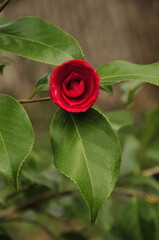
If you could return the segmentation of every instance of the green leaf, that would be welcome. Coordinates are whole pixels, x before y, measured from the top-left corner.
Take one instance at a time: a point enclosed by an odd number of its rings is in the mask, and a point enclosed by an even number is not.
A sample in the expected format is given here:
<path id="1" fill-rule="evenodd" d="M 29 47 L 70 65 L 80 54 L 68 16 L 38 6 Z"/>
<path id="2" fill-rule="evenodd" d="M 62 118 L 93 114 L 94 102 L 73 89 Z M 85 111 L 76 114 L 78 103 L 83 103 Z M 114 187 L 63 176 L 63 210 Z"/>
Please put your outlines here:
<path id="1" fill-rule="evenodd" d="M 129 107 L 130 106 L 131 108 L 134 97 L 138 92 L 144 84 L 143 82 L 136 81 L 132 81 L 130 82 L 125 82 L 120 85 L 120 87 L 122 91 L 122 99 L 123 103 Z"/>
<path id="2" fill-rule="evenodd" d="M 48 73 L 46 74 L 40 78 L 38 82 L 37 82 L 35 87 L 28 98 L 28 99 L 32 99 L 38 92 L 41 92 L 48 91 L 49 87 L 49 83 L 50 73 Z"/>
<path id="3" fill-rule="evenodd" d="M 74 239 L 79 240 L 87 240 L 89 239 L 84 236 L 83 235 L 81 232 L 69 231 L 71 232 L 66 232 L 62 233 L 60 239 L 58 240 L 76 240 Z"/>
<path id="4" fill-rule="evenodd" d="M 5 24 L 9 22 L 9 19 L 8 19 L 4 17 L 0 17 L 0 25 Z"/>
<path id="5" fill-rule="evenodd" d="M 33 151 L 32 151 L 30 155 L 30 161 L 27 161 L 27 163 L 23 169 L 22 174 L 23 176 L 31 181 L 40 185 L 45 186 L 53 190 L 56 190 L 59 183 L 62 181 L 61 176 L 57 171 L 54 166 L 52 161 L 48 161 L 46 158 L 44 162 L 44 158 L 40 155 Z"/>
<path id="6" fill-rule="evenodd" d="M 34 134 L 32 126 L 27 114 L 22 106 L 13 98 L 9 96 L 5 95 L 0 95 L 0 170 L 6 177 L 6 178 L 12 182 L 16 189 L 18 185 L 18 178 L 20 169 L 25 159 L 28 155 L 33 145 L 34 139 Z"/>
<path id="7" fill-rule="evenodd" d="M 92 223 L 94 222 L 100 209 L 105 201 L 112 191 L 118 177 L 120 164 L 120 148 L 118 139 L 110 124 L 104 116 L 94 109 L 90 109 L 84 113 L 76 114 L 72 114 L 60 109 L 58 110 L 53 119 L 51 126 L 51 139 L 54 155 L 54 162 L 57 169 L 76 183 L 85 199 L 90 209 Z"/>
<path id="8" fill-rule="evenodd" d="M 123 175 L 129 174 L 136 171 L 137 170 L 139 170 L 139 164 L 138 159 L 139 161 L 140 146 L 141 148 L 140 143 L 137 138 L 133 135 L 130 134 L 125 137 L 122 148 L 122 161 L 120 170 L 120 174 Z"/>
<path id="9" fill-rule="evenodd" d="M 48 91 L 49 85 L 49 83 L 50 73 L 48 73 L 46 74 L 40 78 L 36 85 L 36 90 L 37 92 Z"/>
<path id="10" fill-rule="evenodd" d="M 159 108 L 157 108 L 147 113 L 145 116 L 140 133 L 140 139 L 142 147 L 141 150 L 141 159 L 145 162 L 147 162 L 147 160 L 152 164 L 152 157 L 151 159 L 149 158 L 146 160 L 146 155 L 153 154 L 158 154 L 158 148 L 159 136 L 158 132 L 159 126 L 159 120 L 158 122 L 159 116 Z"/>
<path id="11" fill-rule="evenodd" d="M 83 59 L 84 57 L 81 49 L 77 41 L 71 36 L 62 30 L 58 28 L 51 23 L 39 18 L 35 17 L 25 17 L 16 20 L 4 25 L 0 26 L 0 48 L 14 53 L 23 57 L 29 58 L 30 59 L 48 64 L 58 65 L 66 61 L 73 59 Z"/>
<path id="12" fill-rule="evenodd" d="M 119 130 L 126 126 L 131 125 L 134 123 L 133 117 L 130 111 L 123 109 L 122 110 L 118 110 L 111 112 L 107 113 L 106 115 L 108 119 L 111 123 L 114 129 L 118 131 Z"/>
<path id="13" fill-rule="evenodd" d="M 124 81 L 141 81 L 150 83 L 159 86 L 159 62 L 157 62 L 152 64 L 148 64 L 142 65 L 120 60 L 116 61 L 113 61 L 105 64 L 101 66 L 96 70 L 98 73 L 101 79 L 101 87 L 102 87 Z"/>
<path id="14" fill-rule="evenodd" d="M 109 86 L 110 85 L 104 86 L 105 85 L 99 87 L 101 88 L 101 89 L 109 93 L 109 94 L 113 94 L 113 89 L 111 85 Z"/>
<path id="15" fill-rule="evenodd" d="M 155 193 L 159 194 L 159 186 L 158 181 L 156 181 L 154 177 L 141 175 L 132 175 L 134 176 L 130 176 L 127 180 L 127 182 L 131 188 L 133 185 L 133 190 L 134 188 L 134 187 L 140 190 L 145 191 L 145 188 L 147 192 L 151 193 Z"/>
<path id="16" fill-rule="evenodd" d="M 7 65 L 9 65 L 12 61 L 9 57 L 5 56 L 1 50 L 0 53 L 0 74 L 4 73 L 3 72 L 3 68 Z"/>
<path id="17" fill-rule="evenodd" d="M 121 237 L 121 239 L 140 240 L 150 239 L 157 240 L 158 240 L 158 234 L 159 232 L 157 218 L 157 213 L 154 208 L 154 205 L 149 203 L 144 200 L 135 198 L 133 198 L 128 205 L 127 205 L 119 219 L 117 224 L 116 229 L 118 233 Z"/>
<path id="18" fill-rule="evenodd" d="M 159 108 L 156 108 L 146 114 L 145 117 L 144 122 L 143 122 L 141 131 L 140 136 L 141 141 L 144 148 L 145 149 L 149 147 L 153 141 L 158 140 L 159 134 L 158 135 L 159 124 L 159 120 L 158 122 L 159 116 Z"/>

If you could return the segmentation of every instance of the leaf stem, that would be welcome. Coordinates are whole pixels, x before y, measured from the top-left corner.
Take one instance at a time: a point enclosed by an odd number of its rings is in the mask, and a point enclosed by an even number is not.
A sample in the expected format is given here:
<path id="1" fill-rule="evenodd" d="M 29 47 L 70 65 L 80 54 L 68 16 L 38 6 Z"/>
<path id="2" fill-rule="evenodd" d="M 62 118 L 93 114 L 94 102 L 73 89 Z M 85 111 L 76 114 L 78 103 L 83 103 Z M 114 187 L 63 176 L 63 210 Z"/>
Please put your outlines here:
<path id="1" fill-rule="evenodd" d="M 6 0 L 1 4 L 0 5 L 0 12 L 8 5 L 11 0 Z"/>
<path id="2" fill-rule="evenodd" d="M 17 101 L 22 104 L 30 103 L 41 102 L 46 101 L 50 101 L 51 100 L 50 97 L 44 97 L 44 98 L 30 99 L 21 99 Z"/>
<path id="3" fill-rule="evenodd" d="M 37 93 L 37 89 L 35 88 L 27 98 L 28 99 L 32 99 Z"/>

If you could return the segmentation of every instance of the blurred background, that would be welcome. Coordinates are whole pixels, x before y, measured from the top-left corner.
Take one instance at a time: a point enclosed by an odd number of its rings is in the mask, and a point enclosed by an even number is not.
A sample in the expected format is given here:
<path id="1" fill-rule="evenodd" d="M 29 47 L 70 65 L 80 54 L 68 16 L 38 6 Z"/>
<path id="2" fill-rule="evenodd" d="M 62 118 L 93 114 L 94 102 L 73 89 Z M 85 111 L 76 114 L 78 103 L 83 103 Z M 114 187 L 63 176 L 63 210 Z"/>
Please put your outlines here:
<path id="1" fill-rule="evenodd" d="M 20 17 L 29 16 L 35 16 L 43 18 L 58 26 L 76 38 L 79 42 L 84 52 L 87 61 L 95 68 L 109 61 L 116 60 L 125 60 L 141 64 L 146 64 L 159 61 L 159 0 L 44 0 L 13 0 L 5 9 L 1 14 L 0 17 L 12 20 Z M 115 214 L 112 201 L 108 202 L 103 214 L 100 219 L 100 227 L 95 228 L 89 227 L 83 223 L 70 220 L 72 216 L 76 215 L 76 212 L 71 213 L 71 204 L 78 210 L 79 204 L 81 207 L 81 216 L 78 218 L 83 218 L 87 211 L 84 206 L 83 201 L 80 197 L 75 195 L 71 200 L 69 198 L 62 202 L 58 202 L 50 203 L 49 208 L 53 213 L 53 217 L 57 219 L 49 229 L 57 228 L 57 233 L 61 228 L 64 233 L 68 229 L 72 231 L 71 236 L 61 236 L 59 239 L 79 240 L 92 239 L 124 240 L 128 238 L 114 238 L 110 236 L 104 235 L 112 226 L 112 214 Z M 49 127 L 52 116 L 57 107 L 51 103 L 43 103 L 29 104 L 25 107 L 28 112 L 34 127 L 36 135 L 35 145 L 31 159 L 36 160 L 24 167 L 23 175 L 32 182 L 39 182 L 35 173 L 37 171 L 41 180 L 40 172 L 43 166 L 49 166 L 50 172 L 46 171 L 47 177 L 45 187 L 53 182 L 52 175 L 52 153 L 49 141 Z M 12 63 L 4 68 L 3 75 L 0 75 L 0 93 L 5 93 L 13 96 L 18 99 L 25 98 L 31 93 L 36 83 L 44 74 L 53 70 L 52 66 L 34 62 L 24 58 L 8 53 L 6 54 L 13 59 Z M 134 103 L 131 108 L 133 114 L 135 118 L 141 114 L 157 107 L 159 103 L 159 88 L 146 83 L 134 97 Z M 124 108 L 123 107 L 121 84 L 117 84 L 113 89 L 113 95 L 101 91 L 100 95 L 97 102 L 98 107 L 105 111 L 110 111 Z M 18 238 L 12 238 L 17 240 L 56 239 L 48 237 L 49 233 L 43 227 L 36 229 L 29 227 L 19 228 L 18 224 L 13 227 L 9 225 L 5 229 L 10 228 L 13 234 L 18 229 L 19 233 Z M 136 150 L 138 153 L 138 141 L 129 135 L 129 139 L 134 148 L 131 152 L 131 157 L 136 158 Z M 62 223 L 58 218 L 59 215 L 63 217 L 63 207 L 68 215 Z M 137 209 L 134 200 L 127 207 L 126 211 L 132 208 Z M 27 170 L 30 165 L 35 170 L 27 175 Z M 29 212 L 28 217 L 35 219 L 35 213 Z M 124 145 L 126 148 L 125 153 L 126 157 L 130 146 Z M 101 231 L 104 237 L 98 238 L 98 231 Z M 149 208 L 145 203 L 139 201 L 139 204 Z M 33 185 L 33 190 L 27 193 L 27 197 L 35 190 Z M 135 162 L 129 169 L 136 168 Z M 141 240 L 141 238 L 134 237 L 133 240 Z M 38 96 L 46 96 L 49 94 L 45 93 Z M 60 180 L 60 175 L 54 177 Z M 115 202 L 121 200 L 116 197 Z M 125 222 L 130 219 L 126 216 Z M 82 235 L 76 233 L 81 231 Z M 114 230 L 117 225 L 113 225 Z M 30 230 L 33 235 L 29 235 Z M 144 240 L 151 239 L 146 237 Z M 148 126 L 147 122 L 144 126 Z M 89 233 L 93 230 L 93 234 Z M 83 236 L 91 236 L 86 238 Z"/>

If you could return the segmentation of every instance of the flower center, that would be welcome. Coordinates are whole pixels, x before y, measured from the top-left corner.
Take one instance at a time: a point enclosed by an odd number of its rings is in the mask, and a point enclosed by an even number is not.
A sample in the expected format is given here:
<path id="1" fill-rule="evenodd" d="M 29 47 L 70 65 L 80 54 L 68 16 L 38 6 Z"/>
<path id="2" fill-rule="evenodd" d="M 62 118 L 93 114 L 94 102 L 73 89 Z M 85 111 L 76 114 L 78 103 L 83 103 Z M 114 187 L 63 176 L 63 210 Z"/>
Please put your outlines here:
<path id="1" fill-rule="evenodd" d="M 63 87 L 64 92 L 66 96 L 71 97 L 73 98 L 78 97 L 83 94 L 83 93 L 85 90 L 85 84 L 83 79 L 79 79 L 79 75 L 75 73 L 72 73 L 65 81 Z"/>

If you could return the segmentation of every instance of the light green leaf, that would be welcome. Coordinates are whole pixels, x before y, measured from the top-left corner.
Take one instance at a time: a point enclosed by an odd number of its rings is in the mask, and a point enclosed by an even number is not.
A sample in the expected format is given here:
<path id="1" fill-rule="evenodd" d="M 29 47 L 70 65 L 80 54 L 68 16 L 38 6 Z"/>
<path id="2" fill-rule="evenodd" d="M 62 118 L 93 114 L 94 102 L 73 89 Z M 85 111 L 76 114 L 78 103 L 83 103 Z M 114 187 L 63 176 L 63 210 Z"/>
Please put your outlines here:
<path id="1" fill-rule="evenodd" d="M 85 199 L 90 209 L 92 223 L 94 222 L 100 209 L 112 190 L 118 177 L 120 164 L 120 148 L 118 139 L 111 126 L 105 117 L 97 111 L 93 109 L 90 109 L 84 113 L 76 114 L 72 114 L 60 109 L 58 110 L 53 119 L 51 126 L 51 139 L 54 155 L 54 162 L 57 169 L 76 183 Z"/>
<path id="2" fill-rule="evenodd" d="M 22 106 L 13 98 L 9 96 L 1 94 L 0 97 L 0 170 L 6 177 L 6 178 L 12 182 L 16 189 L 18 185 L 18 178 L 20 169 L 25 159 L 28 155 L 33 145 L 34 139 L 34 134 L 32 126 L 27 114 Z"/>
<path id="3" fill-rule="evenodd" d="M 141 81 L 150 83 L 159 86 L 159 62 L 158 62 L 151 64 L 143 64 L 145 65 L 131 63 L 126 61 L 119 60 L 117 61 L 113 61 L 105 64 L 101 66 L 96 70 L 101 78 L 101 87 L 102 87 L 124 81 Z"/>
<path id="4" fill-rule="evenodd" d="M 126 126 L 131 125 L 134 123 L 133 117 L 130 111 L 123 109 L 122 110 L 118 110 L 111 112 L 107 113 L 106 115 L 108 119 L 111 123 L 114 129 L 117 130 L 117 131 Z"/>
<path id="5" fill-rule="evenodd" d="M 83 59 L 84 57 L 81 49 L 77 41 L 71 36 L 62 30 L 58 28 L 51 23 L 42 19 L 35 17 L 25 17 L 16 20 L 4 25 L 0 26 L 0 48 L 14 53 L 23 57 L 29 58 L 30 59 L 48 64 L 58 65 L 66 61 L 73 59 Z"/>

